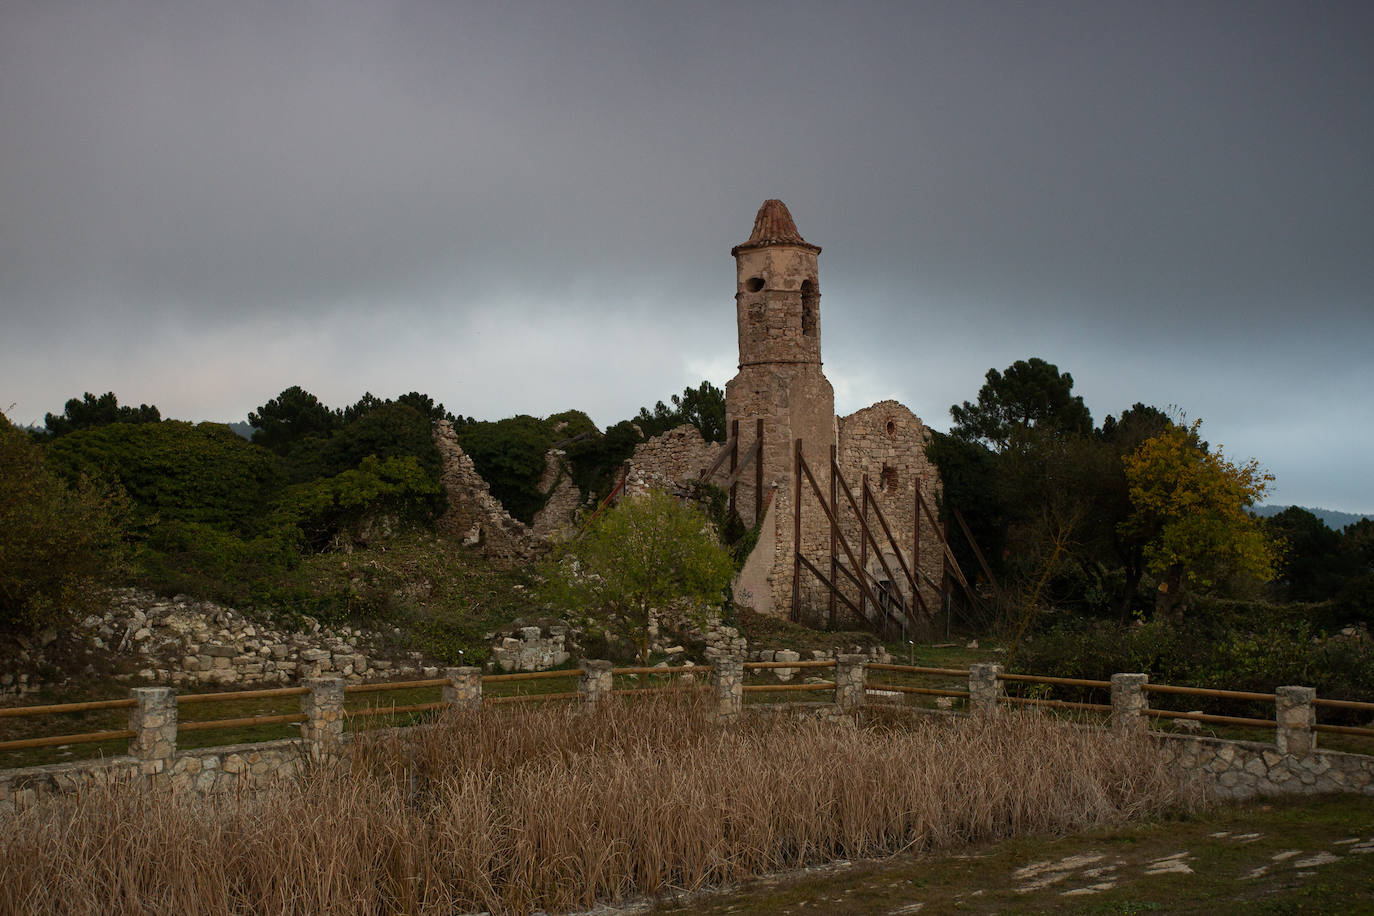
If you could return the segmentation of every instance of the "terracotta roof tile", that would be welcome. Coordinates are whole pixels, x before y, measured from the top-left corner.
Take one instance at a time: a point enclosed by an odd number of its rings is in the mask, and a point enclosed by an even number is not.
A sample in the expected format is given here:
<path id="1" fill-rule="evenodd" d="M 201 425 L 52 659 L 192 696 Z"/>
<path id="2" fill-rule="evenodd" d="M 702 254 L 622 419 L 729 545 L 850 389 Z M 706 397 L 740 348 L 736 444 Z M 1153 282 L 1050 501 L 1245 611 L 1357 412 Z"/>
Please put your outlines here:
<path id="1" fill-rule="evenodd" d="M 732 255 L 744 250 L 775 245 L 793 245 L 807 248 L 819 252 L 820 248 L 805 241 L 800 234 L 788 209 L 781 200 L 771 199 L 765 201 L 757 212 L 752 233 L 747 242 L 732 248 Z"/>

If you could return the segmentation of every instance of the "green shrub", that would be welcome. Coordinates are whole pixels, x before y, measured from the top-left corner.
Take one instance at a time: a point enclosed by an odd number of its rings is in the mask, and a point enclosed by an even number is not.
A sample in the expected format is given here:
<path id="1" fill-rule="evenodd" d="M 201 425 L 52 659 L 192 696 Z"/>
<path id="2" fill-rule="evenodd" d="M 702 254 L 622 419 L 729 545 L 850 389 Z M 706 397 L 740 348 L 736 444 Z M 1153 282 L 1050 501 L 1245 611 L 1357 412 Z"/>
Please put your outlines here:
<path id="1" fill-rule="evenodd" d="M 382 459 L 372 456 L 363 459 L 357 468 L 326 478 L 288 488 L 270 515 L 273 529 L 299 532 L 305 544 L 317 549 L 325 548 L 336 538 L 342 536 L 355 540 L 362 539 L 364 524 L 371 523 L 385 525 L 393 521 L 402 524 L 411 524 L 432 519 L 440 504 L 441 488 L 412 454 Z"/>
<path id="2" fill-rule="evenodd" d="M 53 441 L 48 447 L 49 460 L 71 481 L 84 474 L 104 477 L 121 485 L 135 504 L 133 521 L 144 526 L 161 519 L 211 525 L 225 530 L 246 531 L 259 530 L 268 502 L 281 480 L 279 459 L 271 453 L 244 440 L 223 424 L 168 421 L 142 424 L 117 423 L 73 432 Z"/>
<path id="3" fill-rule="evenodd" d="M 40 449 L 0 413 L 0 553 L 0 628 L 33 630 L 56 621 L 64 611 L 84 606 L 93 598 L 94 587 L 104 581 L 117 568 L 123 552 L 121 522 L 127 505 L 119 492 L 101 488 L 82 476 L 69 485 L 49 468 Z"/>

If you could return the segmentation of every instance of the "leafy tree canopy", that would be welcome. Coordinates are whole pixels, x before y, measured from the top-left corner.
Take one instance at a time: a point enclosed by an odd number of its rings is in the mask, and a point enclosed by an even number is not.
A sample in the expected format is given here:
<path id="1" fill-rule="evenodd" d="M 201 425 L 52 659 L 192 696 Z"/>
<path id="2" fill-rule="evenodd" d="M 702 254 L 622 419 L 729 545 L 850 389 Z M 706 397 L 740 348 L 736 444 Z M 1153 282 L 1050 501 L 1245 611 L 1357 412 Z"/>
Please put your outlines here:
<path id="1" fill-rule="evenodd" d="M 62 415 L 45 414 L 45 427 L 51 436 L 62 436 L 78 430 L 118 423 L 155 423 L 161 420 L 159 409 L 153 405 L 141 404 L 137 407 L 119 406 L 117 396 L 111 391 L 98 396 L 86 391 L 81 399 L 72 398 L 67 401 Z"/>
<path id="2" fill-rule="evenodd" d="M 727 437 L 726 426 L 726 408 L 724 392 L 704 379 L 699 386 L 685 388 L 683 394 L 671 396 L 672 408 L 668 407 L 663 401 L 658 401 L 652 410 L 646 407 L 641 408 L 635 420 L 644 432 L 645 438 L 651 438 L 675 427 L 688 423 L 696 427 L 707 442 L 724 442 Z"/>
<path id="3" fill-rule="evenodd" d="M 1081 397 L 1072 395 L 1073 378 L 1069 373 L 1061 374 L 1055 365 L 1038 358 L 1018 360 L 1003 373 L 993 369 L 988 370 L 976 404 L 967 401 L 950 409 L 955 422 L 950 435 L 963 440 L 982 443 L 996 451 L 1006 449 L 1017 431 L 1046 424 L 1068 435 L 1088 435 L 1092 430 L 1091 415 Z"/>
<path id="4" fill-rule="evenodd" d="M 266 505 L 281 480 L 281 462 L 275 455 L 242 439 L 223 424 L 169 421 L 153 424 L 119 423 L 83 430 L 58 438 L 48 448 L 52 466 L 73 482 L 86 475 L 118 482 L 134 502 L 133 520 L 145 524 L 160 519 L 202 523 L 228 530 L 247 530 L 259 527 Z"/>
<path id="5" fill-rule="evenodd" d="M 344 423 L 342 413 L 328 408 L 313 395 L 298 386 L 291 386 L 248 415 L 249 423 L 254 427 L 253 442 L 284 456 L 295 443 L 307 437 L 324 438 Z M 364 400 L 371 398 L 370 394 L 364 396 Z"/>
<path id="6" fill-rule="evenodd" d="M 122 535 L 121 524 L 126 504 L 121 494 L 95 486 L 84 476 L 69 485 L 49 468 L 39 447 L 0 414 L 0 525 L 0 627 L 32 631 L 55 621 L 62 611 L 87 606 L 93 598 L 93 586 L 104 582 L 121 558 Z"/>
<path id="7" fill-rule="evenodd" d="M 528 523 L 544 505 L 547 495 L 540 492 L 538 484 L 545 467 L 545 455 L 558 436 L 548 421 L 528 415 L 520 415 L 497 421 L 480 421 L 465 425 L 457 430 L 460 444 L 491 489 L 493 494 L 514 517 Z"/>
<path id="8" fill-rule="evenodd" d="M 1146 441 L 1124 461 L 1132 513 L 1119 526 L 1124 534 L 1145 540 L 1144 555 L 1150 569 L 1162 578 L 1160 609 L 1168 613 L 1182 609 L 1186 584 L 1208 588 L 1233 575 L 1248 575 L 1265 582 L 1273 577 L 1279 551 L 1259 520 L 1245 510 L 1266 493 L 1273 477 L 1252 460 L 1242 465 L 1232 464 L 1218 451 L 1205 450 L 1199 436 L 1200 420 L 1187 427 L 1176 425 Z"/>
<path id="9" fill-rule="evenodd" d="M 650 620 L 654 612 L 666 613 L 683 603 L 698 607 L 720 604 L 734 573 L 734 561 L 729 551 L 720 544 L 705 514 L 696 507 L 657 491 L 625 501 L 595 519 L 580 538 L 567 542 L 555 552 L 545 566 L 544 596 L 555 604 L 584 614 L 615 634 L 635 642 L 642 665 L 648 662 Z"/>

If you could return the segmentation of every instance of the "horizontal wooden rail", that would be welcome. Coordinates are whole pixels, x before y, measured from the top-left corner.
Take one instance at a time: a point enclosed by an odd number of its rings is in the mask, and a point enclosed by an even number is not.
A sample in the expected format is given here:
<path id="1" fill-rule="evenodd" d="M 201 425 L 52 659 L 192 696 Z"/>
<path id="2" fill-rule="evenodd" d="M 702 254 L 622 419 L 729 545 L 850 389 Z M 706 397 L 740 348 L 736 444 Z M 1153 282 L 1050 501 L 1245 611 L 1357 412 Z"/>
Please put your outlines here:
<path id="1" fill-rule="evenodd" d="M 742 687 L 745 692 L 801 691 L 832 691 L 836 688 L 832 682 L 817 684 L 791 684 L 769 685 L 746 685 Z"/>
<path id="2" fill-rule="evenodd" d="M 131 730 L 110 731 L 70 735 L 41 737 L 0 742 L 0 751 L 15 750 L 80 743 L 89 743 L 132 738 L 137 734 Z"/>
<path id="3" fill-rule="evenodd" d="M 580 677 L 583 672 L 579 669 L 565 669 L 562 670 L 514 673 L 515 674 L 484 675 L 481 679 L 483 683 L 499 683 L 554 678 Z"/>
<path id="4" fill-rule="evenodd" d="M 799 660 L 794 662 L 778 661 L 764 662 L 766 661 L 745 662 L 743 667 L 751 669 L 778 669 L 834 667 L 836 663 L 832 660 L 813 660 L 803 661 Z"/>
<path id="5" fill-rule="evenodd" d="M 615 676 L 624 675 L 634 675 L 657 674 L 679 675 L 693 673 L 699 673 L 708 674 L 712 670 L 710 666 L 651 667 L 635 667 L 613 668 L 610 673 Z"/>
<path id="6" fill-rule="evenodd" d="M 1088 687 L 1097 688 L 1111 688 L 1111 681 L 1070 678 L 1021 674 L 998 673 L 996 679 L 1005 681 L 1039 683 L 1055 685 Z"/>
<path id="7" fill-rule="evenodd" d="M 1312 702 L 1314 706 L 1337 709 L 1347 709 L 1361 711 L 1369 711 L 1374 712 L 1374 702 L 1368 702 L 1315 698 Z"/>
<path id="8" fill-rule="evenodd" d="M 571 692 L 536 694 L 524 694 L 505 696 L 483 696 L 483 703 L 514 703 L 549 700 L 576 699 L 582 695 L 578 692 Z"/>
<path id="9" fill-rule="evenodd" d="M 351 694 L 406 689 L 415 689 L 447 686 L 451 683 L 448 678 L 432 678 L 409 681 L 372 683 L 346 685 L 344 691 Z"/>
<path id="10" fill-rule="evenodd" d="M 210 730 L 225 728 L 246 727 L 303 722 L 307 720 L 307 716 L 302 713 L 255 716 L 214 720 L 182 721 L 178 722 L 178 732 Z"/>
<path id="11" fill-rule="evenodd" d="M 1268 720 L 1197 713 L 1155 709 L 1146 709 L 1142 712 L 1148 716 L 1158 718 L 1184 719 L 1208 723 L 1244 725 L 1257 727 L 1274 728 L 1278 723 L 1274 720 Z"/>
<path id="12" fill-rule="evenodd" d="M 1048 699 L 1030 698 L 1010 696 L 1005 696 L 1000 698 L 1006 702 L 1043 707 L 1108 712 L 1112 712 L 1112 706 L 1105 704 L 1097 704 Z"/>
<path id="13" fill-rule="evenodd" d="M 192 704 L 210 702 L 233 701 L 247 699 L 262 699 L 278 697 L 297 696 L 309 693 L 309 687 L 285 687 L 256 690 L 180 695 L 176 699 L 178 706 Z"/>
<path id="14" fill-rule="evenodd" d="M 931 675 L 936 675 L 967 678 L 969 674 L 968 669 L 957 669 L 926 667 L 883 663 L 865 663 L 865 669 L 870 670 L 892 671 Z"/>
<path id="15" fill-rule="evenodd" d="M 908 694 L 967 698 L 971 694 L 966 690 L 958 690 L 883 684 L 867 683 L 866 690 L 872 691 L 889 691 Z"/>
<path id="16" fill-rule="evenodd" d="M 697 692 L 703 692 L 709 688 L 702 686 L 673 686 L 646 687 L 638 688 L 617 688 L 610 691 L 614 695 L 628 695 L 674 693 L 683 694 Z"/>
<path id="17" fill-rule="evenodd" d="M 1142 685 L 1143 690 L 1152 692 L 1233 699 L 1274 702 L 1277 696 L 1272 693 L 1261 693 L 1175 686 L 1169 685 L 1147 683 Z"/>
<path id="18" fill-rule="evenodd" d="M 93 701 L 37 706 L 0 708 L 0 718 L 35 716 L 134 707 L 137 702 L 132 698 Z"/>
<path id="19" fill-rule="evenodd" d="M 452 704 L 441 701 L 403 706 L 376 706 L 353 710 L 345 710 L 343 714 L 345 718 L 351 719 L 434 711 L 449 708 Z"/>
<path id="20" fill-rule="evenodd" d="M 1374 737 L 1374 728 L 1320 724 L 1314 724 L 1312 727 L 1314 731 L 1326 733 L 1356 735 L 1363 736 Z"/>

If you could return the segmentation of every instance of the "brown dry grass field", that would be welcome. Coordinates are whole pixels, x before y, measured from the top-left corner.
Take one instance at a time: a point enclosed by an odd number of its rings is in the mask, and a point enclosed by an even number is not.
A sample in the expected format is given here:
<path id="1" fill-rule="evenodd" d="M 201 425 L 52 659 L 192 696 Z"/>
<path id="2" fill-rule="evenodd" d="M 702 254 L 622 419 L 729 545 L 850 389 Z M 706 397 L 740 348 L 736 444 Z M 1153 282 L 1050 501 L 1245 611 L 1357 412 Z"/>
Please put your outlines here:
<path id="1" fill-rule="evenodd" d="M 951 852 L 1010 838 L 1071 834 L 1194 810 L 1198 795 L 1170 778 L 1146 739 L 1065 727 L 1051 718 L 1026 713 L 992 720 L 922 721 L 857 728 L 780 716 L 753 717 L 734 727 L 717 724 L 702 695 L 615 698 L 592 715 L 566 705 L 449 711 L 431 728 L 359 735 L 352 762 L 267 789 L 207 798 L 106 787 L 25 810 L 0 832 L 0 913 L 424 913 L 568 911 L 608 902 L 692 891 L 840 859 Z"/>

